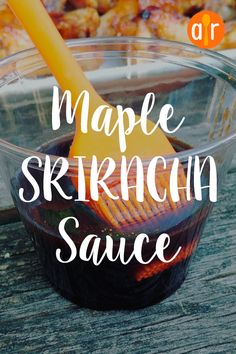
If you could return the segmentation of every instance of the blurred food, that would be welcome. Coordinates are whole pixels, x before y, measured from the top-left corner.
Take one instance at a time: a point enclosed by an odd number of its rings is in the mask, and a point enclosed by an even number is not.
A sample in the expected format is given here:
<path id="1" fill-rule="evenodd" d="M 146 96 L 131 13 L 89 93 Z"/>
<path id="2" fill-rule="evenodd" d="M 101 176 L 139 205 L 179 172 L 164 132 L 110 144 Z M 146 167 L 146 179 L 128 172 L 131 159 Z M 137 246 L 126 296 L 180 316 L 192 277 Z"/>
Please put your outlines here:
<path id="1" fill-rule="evenodd" d="M 220 14 L 224 18 L 226 31 L 224 39 L 216 49 L 236 48 L 236 0 L 145 0 L 42 0 L 63 38 L 68 39 L 102 36 L 128 36 L 151 37 L 190 43 L 187 33 L 187 27 L 190 18 L 198 12 L 204 9 L 211 10 Z M 0 0 L 0 57 L 2 57 L 32 46 L 32 43 L 6 4 L 6 0 Z"/>
<path id="2" fill-rule="evenodd" d="M 67 1 L 68 0 L 42 0 L 42 1 L 44 4 L 48 11 L 49 12 L 55 12 L 64 11 L 65 5 Z"/>
<path id="3" fill-rule="evenodd" d="M 3 58 L 5 56 L 16 52 L 22 50 L 32 47 L 32 43 L 25 31 L 22 28 L 18 21 L 12 13 L 8 8 L 8 7 L 4 5 L 3 1 L 1 1 L 0 6 L 0 58 Z"/>
<path id="4" fill-rule="evenodd" d="M 100 19 L 98 14 L 95 9 L 90 7 L 79 9 L 63 13 L 56 14 L 52 13 L 51 16 L 53 20 L 64 39 L 79 38 L 92 37 L 96 36 L 97 29 L 100 23 Z"/>

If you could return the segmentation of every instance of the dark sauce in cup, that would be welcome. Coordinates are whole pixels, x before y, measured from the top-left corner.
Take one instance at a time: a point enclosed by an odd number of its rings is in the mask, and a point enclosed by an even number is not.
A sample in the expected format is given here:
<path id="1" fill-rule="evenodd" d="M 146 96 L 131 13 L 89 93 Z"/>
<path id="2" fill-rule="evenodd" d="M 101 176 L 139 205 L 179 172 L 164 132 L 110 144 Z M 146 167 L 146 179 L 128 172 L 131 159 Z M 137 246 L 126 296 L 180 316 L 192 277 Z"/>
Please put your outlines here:
<path id="1" fill-rule="evenodd" d="M 114 252 L 117 248 L 119 237 L 127 237 L 126 258 L 131 254 L 136 233 L 132 234 L 119 233 L 99 218 L 95 214 L 88 206 L 83 203 L 72 200 L 66 201 L 54 190 L 52 202 L 47 202 L 41 193 L 37 201 L 28 204 L 21 201 L 19 197 L 19 189 L 23 187 L 32 197 L 32 187 L 20 170 L 12 182 L 12 196 L 27 230 L 32 239 L 46 273 L 55 289 L 68 299 L 81 306 L 99 310 L 112 309 L 136 309 L 157 303 L 169 296 L 180 287 L 186 276 L 191 257 L 196 249 L 208 215 L 211 209 L 211 204 L 206 197 L 202 202 L 193 201 L 192 207 L 186 212 L 181 212 L 177 210 L 162 223 L 162 228 L 148 233 L 150 241 L 143 249 L 144 258 L 149 259 L 155 248 L 156 240 L 159 235 L 165 232 L 171 236 L 171 244 L 165 256 L 169 260 L 179 247 L 183 247 L 173 263 L 164 263 L 156 258 L 153 262 L 147 265 L 140 264 L 135 258 L 127 265 L 123 265 L 119 260 L 112 262 L 105 258 L 99 266 L 95 266 L 92 261 L 82 261 L 78 255 L 72 263 L 62 264 L 56 258 L 56 249 L 62 249 L 61 258 L 67 260 L 70 256 L 70 249 L 59 233 L 58 226 L 61 220 L 66 217 L 72 216 L 78 219 L 80 224 L 79 229 L 75 229 L 73 224 L 68 223 L 66 230 L 78 249 L 83 239 L 90 234 L 98 235 L 101 239 L 101 253 L 105 244 L 105 235 L 111 235 L 114 240 Z M 67 157 L 72 137 L 65 137 L 60 140 L 56 140 L 42 146 L 39 150 L 47 154 Z M 63 177 L 60 182 L 64 192 L 70 195 L 74 195 L 76 200 L 76 192 L 69 177 Z M 43 171 L 36 169 L 31 173 L 42 187 Z M 188 148 L 188 146 L 176 140 L 171 141 L 177 152 Z M 146 232 L 141 228 L 139 232 Z"/>

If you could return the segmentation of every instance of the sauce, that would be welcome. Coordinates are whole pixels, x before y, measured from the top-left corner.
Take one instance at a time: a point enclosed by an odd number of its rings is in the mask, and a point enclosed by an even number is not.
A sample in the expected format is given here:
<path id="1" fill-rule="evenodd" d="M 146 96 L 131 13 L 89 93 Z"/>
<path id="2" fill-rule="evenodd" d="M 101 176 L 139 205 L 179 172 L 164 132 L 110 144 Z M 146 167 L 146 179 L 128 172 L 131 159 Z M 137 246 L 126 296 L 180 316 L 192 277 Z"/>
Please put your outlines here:
<path id="1" fill-rule="evenodd" d="M 92 261 L 82 261 L 78 256 L 72 263 L 62 264 L 56 258 L 56 250 L 60 247 L 62 259 L 70 259 L 70 250 L 65 242 L 61 237 L 58 230 L 58 225 L 63 218 L 73 216 L 79 220 L 80 226 L 78 230 L 68 223 L 67 231 L 78 249 L 83 239 L 89 234 L 95 234 L 101 236 L 101 253 L 105 248 L 105 235 L 111 235 L 114 241 L 114 252 L 118 246 L 115 241 L 122 237 L 126 237 L 126 258 L 131 254 L 136 233 L 132 232 L 119 232 L 103 221 L 84 203 L 64 200 L 55 190 L 52 202 L 46 202 L 42 194 L 35 202 L 28 204 L 21 201 L 18 194 L 19 188 L 23 187 L 30 193 L 31 186 L 20 171 L 12 181 L 12 195 L 28 232 L 32 239 L 46 273 L 54 287 L 65 297 L 81 306 L 100 310 L 105 309 L 132 309 L 141 308 L 158 302 L 169 296 L 180 287 L 186 276 L 190 260 L 197 246 L 208 215 L 211 209 L 211 204 L 206 197 L 202 202 L 194 201 L 193 207 L 181 212 L 177 210 L 163 220 L 162 223 L 147 229 L 144 225 L 140 232 L 146 232 L 151 241 L 143 246 L 143 258 L 149 259 L 155 248 L 157 237 L 164 232 L 171 236 L 171 243 L 165 256 L 169 260 L 181 245 L 182 250 L 172 263 L 164 263 L 157 259 L 146 265 L 140 264 L 135 258 L 127 265 L 123 265 L 119 260 L 112 262 L 105 258 L 99 266 L 95 266 Z M 72 138 L 68 138 L 46 144 L 40 148 L 43 153 L 67 157 Z M 70 195 L 77 194 L 70 179 L 65 176 L 61 181 L 63 190 Z M 35 169 L 32 173 L 39 184 L 42 183 L 42 171 Z M 174 148 L 179 151 L 187 148 L 185 144 L 176 141 Z"/>

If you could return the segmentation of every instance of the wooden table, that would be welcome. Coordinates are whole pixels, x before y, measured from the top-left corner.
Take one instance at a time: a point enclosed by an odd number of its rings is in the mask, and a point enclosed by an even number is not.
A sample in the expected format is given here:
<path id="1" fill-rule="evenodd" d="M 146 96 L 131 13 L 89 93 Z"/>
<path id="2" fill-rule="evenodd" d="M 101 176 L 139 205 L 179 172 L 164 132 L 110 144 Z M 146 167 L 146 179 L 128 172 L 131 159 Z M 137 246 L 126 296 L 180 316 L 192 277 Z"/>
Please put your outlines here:
<path id="1" fill-rule="evenodd" d="M 3 224 L 0 229 L 0 353 L 51 353 L 95 353 L 99 354 L 134 353 L 166 353 L 170 354 L 189 353 L 224 353 L 231 354 L 236 353 L 236 160 L 234 160 L 219 202 L 209 220 L 185 284 L 172 296 L 158 305 L 137 311 L 99 312 L 79 308 L 61 297 L 53 290 L 45 277 L 34 250 L 21 222 L 16 222 L 17 216 L 13 210 L 0 212 L 0 218 Z"/>

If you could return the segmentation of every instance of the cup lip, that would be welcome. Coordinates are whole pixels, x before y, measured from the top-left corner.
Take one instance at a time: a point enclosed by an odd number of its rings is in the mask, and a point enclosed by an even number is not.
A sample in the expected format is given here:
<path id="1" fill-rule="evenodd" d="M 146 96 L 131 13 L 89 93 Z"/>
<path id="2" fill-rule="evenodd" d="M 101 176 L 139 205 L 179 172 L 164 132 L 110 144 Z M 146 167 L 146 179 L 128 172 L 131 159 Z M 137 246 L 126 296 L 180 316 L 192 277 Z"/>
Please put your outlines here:
<path id="1" fill-rule="evenodd" d="M 125 45 L 137 43 L 137 44 L 166 46 L 172 48 L 178 49 L 180 53 L 176 53 L 177 56 L 184 50 L 199 56 L 197 57 L 189 58 L 189 60 L 196 60 L 204 56 L 213 59 L 215 64 L 224 64 L 226 69 L 233 70 L 233 76 L 231 70 L 229 74 L 236 82 L 236 62 L 221 53 L 199 48 L 190 44 L 174 41 L 151 38 L 129 36 L 125 37 L 119 36 L 121 37 L 106 37 L 86 38 L 66 40 L 67 45 L 72 49 L 79 46 L 88 46 L 95 45 L 97 48 L 100 45 Z M 186 160 L 190 156 L 204 155 L 208 156 L 211 152 L 216 150 L 223 145 L 230 144 L 236 141 L 236 131 L 231 134 L 210 143 L 205 143 L 198 147 L 194 147 L 190 149 L 165 156 L 166 162 L 171 162 L 175 157 L 182 161 Z M 36 156 L 43 160 L 45 159 L 46 154 L 38 151 L 18 146 L 14 144 L 10 143 L 3 139 L 0 139 L 0 152 L 1 150 L 1 146 L 7 148 L 10 152 L 19 154 L 25 158 L 32 156 Z M 37 48 L 33 47 L 8 56 L 0 60 L 0 68 L 8 64 L 22 60 L 34 55 L 39 54 Z M 77 167 L 77 160 L 72 158 L 67 158 L 67 159 L 71 167 Z M 58 159 L 58 156 L 50 155 L 51 161 L 54 162 Z M 151 157 L 148 159 L 144 159 L 144 167 L 150 161 Z M 235 98 L 236 96 L 236 86 L 235 88 Z M 216 65 L 215 68 L 220 69 Z"/>

